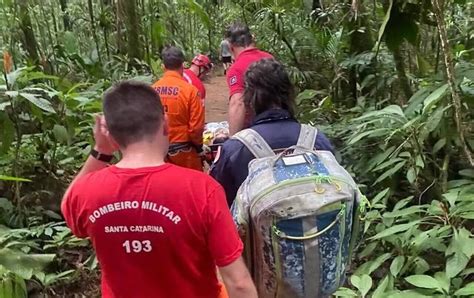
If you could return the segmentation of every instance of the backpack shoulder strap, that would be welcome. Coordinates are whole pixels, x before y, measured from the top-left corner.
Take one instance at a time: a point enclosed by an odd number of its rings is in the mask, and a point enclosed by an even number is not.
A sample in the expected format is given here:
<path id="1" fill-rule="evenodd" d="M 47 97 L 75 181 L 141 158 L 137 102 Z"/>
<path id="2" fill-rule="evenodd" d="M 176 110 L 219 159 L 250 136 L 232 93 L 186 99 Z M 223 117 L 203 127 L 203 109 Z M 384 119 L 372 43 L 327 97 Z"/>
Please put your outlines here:
<path id="1" fill-rule="evenodd" d="M 318 132 L 317 128 L 315 128 L 309 125 L 305 124 L 301 124 L 301 128 L 299 136 L 297 143 L 297 147 L 301 147 L 307 150 L 314 150 L 316 140 Z"/>
<path id="2" fill-rule="evenodd" d="M 266 141 L 264 140 L 262 136 L 252 129 L 245 129 L 232 136 L 232 138 L 236 139 L 243 143 L 247 148 L 256 158 L 260 158 L 267 157 L 275 155 L 273 151 Z"/>

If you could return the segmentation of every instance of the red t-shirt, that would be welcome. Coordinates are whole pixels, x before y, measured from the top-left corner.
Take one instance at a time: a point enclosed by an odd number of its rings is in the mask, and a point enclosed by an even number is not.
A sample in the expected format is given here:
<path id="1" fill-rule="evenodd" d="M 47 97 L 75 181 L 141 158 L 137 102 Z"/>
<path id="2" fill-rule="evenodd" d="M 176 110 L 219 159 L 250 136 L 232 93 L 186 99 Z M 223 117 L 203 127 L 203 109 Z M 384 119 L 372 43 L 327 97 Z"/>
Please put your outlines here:
<path id="1" fill-rule="evenodd" d="M 241 52 L 235 61 L 235 63 L 231 66 L 226 75 L 227 79 L 227 83 L 231 92 L 229 97 L 237 93 L 243 93 L 245 88 L 244 84 L 245 74 L 250 65 L 255 62 L 265 58 L 274 58 L 271 54 L 260 50 L 256 48 L 250 48 Z"/>
<path id="2" fill-rule="evenodd" d="M 256 48 L 250 48 L 241 52 L 237 58 L 235 62 L 228 71 L 226 76 L 227 78 L 227 83 L 230 91 L 229 98 L 233 95 L 237 93 L 243 93 L 245 88 L 244 82 L 245 80 L 245 74 L 250 65 L 255 62 L 265 58 L 274 58 L 271 54 L 260 50 Z M 248 106 L 246 108 L 246 113 L 245 126 L 249 127 L 254 116 L 254 114 Z"/>
<path id="3" fill-rule="evenodd" d="M 114 166 L 82 176 L 73 186 L 62 204 L 62 211 L 68 225 L 77 237 L 90 237 L 98 258 L 102 271 L 102 297 L 218 297 L 219 289 L 215 266 L 227 266 L 241 256 L 243 247 L 228 209 L 223 189 L 210 177 L 202 173 L 167 164 L 161 166 L 133 169 L 125 169 Z"/>
<path id="4" fill-rule="evenodd" d="M 206 96 L 206 91 L 204 86 L 202 82 L 194 72 L 189 69 L 185 69 L 183 73 L 183 78 L 189 83 L 195 86 L 198 90 L 202 100 L 204 101 L 204 100 Z"/>

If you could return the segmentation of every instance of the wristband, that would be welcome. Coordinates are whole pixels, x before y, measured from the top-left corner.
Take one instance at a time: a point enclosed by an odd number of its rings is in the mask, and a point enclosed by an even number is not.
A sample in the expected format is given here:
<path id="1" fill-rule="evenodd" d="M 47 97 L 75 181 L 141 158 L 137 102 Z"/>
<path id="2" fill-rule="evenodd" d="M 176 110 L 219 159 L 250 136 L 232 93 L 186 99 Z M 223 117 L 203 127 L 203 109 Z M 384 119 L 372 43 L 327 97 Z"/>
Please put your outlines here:
<path id="1" fill-rule="evenodd" d="M 90 153 L 91 156 L 100 161 L 108 163 L 112 160 L 114 156 L 113 155 L 109 155 L 103 154 L 94 149 L 92 149 Z"/>

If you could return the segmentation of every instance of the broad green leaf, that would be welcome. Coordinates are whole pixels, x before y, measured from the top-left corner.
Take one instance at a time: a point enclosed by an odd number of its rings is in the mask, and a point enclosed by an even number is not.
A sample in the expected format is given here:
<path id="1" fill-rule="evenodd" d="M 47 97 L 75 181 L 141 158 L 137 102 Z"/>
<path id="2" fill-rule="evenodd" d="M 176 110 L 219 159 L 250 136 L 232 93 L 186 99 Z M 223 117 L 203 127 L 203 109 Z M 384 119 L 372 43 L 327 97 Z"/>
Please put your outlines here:
<path id="1" fill-rule="evenodd" d="M 362 297 L 365 297 L 370 290 L 372 286 L 372 278 L 368 275 L 362 275 L 361 277 L 354 275 L 351 278 L 351 282 L 359 291 L 361 293 Z"/>
<path id="2" fill-rule="evenodd" d="M 389 177 L 393 176 L 396 173 L 405 165 L 407 161 L 405 160 L 397 164 L 392 168 L 381 175 L 373 184 L 373 186 Z"/>
<path id="3" fill-rule="evenodd" d="M 305 90 L 299 93 L 296 98 L 296 102 L 299 104 L 304 101 L 309 100 L 314 98 L 318 93 L 316 90 L 310 89 L 305 89 Z"/>
<path id="4" fill-rule="evenodd" d="M 355 274 L 360 276 L 372 274 L 375 270 L 379 269 L 384 262 L 391 258 L 392 254 L 390 253 L 386 253 L 379 256 L 375 259 L 368 262 L 356 270 Z"/>
<path id="5" fill-rule="evenodd" d="M 420 212 L 425 211 L 424 208 L 425 210 L 427 206 L 425 205 L 421 205 L 417 206 L 412 206 L 391 212 L 385 212 L 383 215 L 383 217 L 388 218 L 393 218 L 402 217 L 416 213 Z"/>
<path id="6" fill-rule="evenodd" d="M 428 275 L 411 275 L 413 276 L 406 277 L 405 280 L 409 283 L 415 286 L 420 288 L 435 289 L 439 289 L 441 288 L 439 282 L 434 278 Z"/>
<path id="7" fill-rule="evenodd" d="M 372 253 L 379 244 L 378 242 L 370 242 L 359 254 L 359 258 L 363 258 L 367 257 L 372 254 Z"/>
<path id="8" fill-rule="evenodd" d="M 197 1 L 193 0 L 187 0 L 186 2 L 188 6 L 192 13 L 198 16 L 203 24 L 204 24 L 206 28 L 210 28 L 211 26 L 211 20 L 207 12 Z"/>
<path id="9" fill-rule="evenodd" d="M 39 97 L 37 97 L 37 95 L 29 93 L 20 93 L 19 95 L 23 97 L 36 106 L 41 109 L 48 112 L 52 113 L 56 113 L 53 107 L 49 101 L 43 98 Z"/>
<path id="10" fill-rule="evenodd" d="M 407 172 L 407 179 L 410 184 L 413 184 L 415 182 L 416 178 L 417 177 L 415 168 L 410 168 Z"/>
<path id="11" fill-rule="evenodd" d="M 385 134 L 391 130 L 387 128 L 379 128 L 377 129 L 366 131 L 362 133 L 357 134 L 355 137 L 351 138 L 349 142 L 348 141 L 348 145 L 352 145 L 356 143 L 362 139 L 368 136 L 371 137 L 377 137 L 387 135 Z"/>
<path id="12" fill-rule="evenodd" d="M 388 160 L 387 161 L 382 163 L 378 166 L 372 170 L 374 172 L 379 171 L 386 168 L 391 166 L 396 163 L 405 160 L 402 158 L 396 157 L 398 158 L 392 158 Z"/>
<path id="13" fill-rule="evenodd" d="M 370 240 L 374 240 L 384 238 L 393 235 L 397 233 L 403 232 L 417 225 L 421 222 L 421 220 L 418 220 L 403 224 L 396 225 L 382 231 L 369 239 Z"/>
<path id="14" fill-rule="evenodd" d="M 424 295 L 414 290 L 406 290 L 399 293 L 393 294 L 386 296 L 388 298 L 433 298 L 433 295 Z"/>
<path id="15" fill-rule="evenodd" d="M 427 136 L 427 134 L 432 132 L 438 128 L 440 122 L 443 117 L 445 111 L 444 107 L 439 107 L 435 112 L 430 115 L 428 120 L 425 124 L 424 128 L 424 132 Z M 424 136 L 423 139 L 425 138 Z"/>
<path id="16" fill-rule="evenodd" d="M 444 290 L 445 293 L 449 293 L 450 287 L 450 283 L 451 283 L 450 279 L 446 276 L 445 272 L 436 272 L 435 274 L 435 278 L 440 286 L 441 289 Z"/>
<path id="17" fill-rule="evenodd" d="M 430 269 L 430 265 L 427 262 L 427 261 L 420 257 L 417 257 L 415 260 L 414 265 L 415 263 L 415 273 L 418 274 L 422 274 L 426 272 Z"/>
<path id="18" fill-rule="evenodd" d="M 390 190 L 390 188 L 385 188 L 384 190 L 380 192 L 372 199 L 371 203 L 372 205 L 377 204 L 380 200 L 384 199 Z"/>
<path id="19" fill-rule="evenodd" d="M 474 282 L 472 282 L 466 285 L 462 288 L 455 292 L 454 295 L 459 296 L 473 296 L 474 294 Z"/>
<path id="20" fill-rule="evenodd" d="M 406 107 L 404 112 L 405 114 L 408 118 L 414 117 L 415 113 L 420 111 L 422 107 L 422 104 L 425 99 L 433 90 L 434 89 L 430 87 L 428 88 L 420 88 L 409 100 L 409 104 L 407 108 Z"/>
<path id="21" fill-rule="evenodd" d="M 446 145 L 446 138 L 442 138 L 438 140 L 433 147 L 433 151 L 432 149 L 433 154 L 435 154 L 440 150 Z"/>
<path id="22" fill-rule="evenodd" d="M 10 176 L 0 175 L 0 180 L 9 181 L 26 182 L 32 182 L 31 180 L 24 178 L 14 177 Z"/>
<path id="23" fill-rule="evenodd" d="M 14 289 L 13 291 L 14 286 L 13 285 L 13 281 L 10 277 L 6 277 L 6 278 L 1 279 L 0 286 L 0 293 L 3 295 L 0 295 L 1 297 L 8 298 L 16 298 L 14 294 Z"/>
<path id="24" fill-rule="evenodd" d="M 343 288 L 339 288 L 333 295 L 337 297 L 356 297 L 359 295 L 356 292 L 351 289 L 342 287 Z"/>
<path id="25" fill-rule="evenodd" d="M 399 274 L 405 263 L 405 257 L 403 256 L 397 256 L 392 262 L 390 269 L 391 274 L 395 277 Z"/>
<path id="26" fill-rule="evenodd" d="M 466 177 L 470 178 L 474 178 L 474 169 L 465 169 L 460 171 L 459 170 L 459 174 Z"/>
<path id="27" fill-rule="evenodd" d="M 424 101 L 424 105 L 422 113 L 424 114 L 431 109 L 431 107 L 437 103 L 437 102 L 443 98 L 446 93 L 448 89 L 448 84 L 444 84 L 432 92 Z"/>
<path id="28" fill-rule="evenodd" d="M 446 274 L 448 278 L 452 278 L 456 276 L 465 269 L 469 261 L 469 259 L 464 253 L 460 252 L 459 252 L 448 258 L 446 264 Z"/>
<path id="29" fill-rule="evenodd" d="M 466 269 L 462 271 L 461 276 L 464 276 L 474 274 L 474 268 L 468 268 L 470 269 Z"/>
<path id="30" fill-rule="evenodd" d="M 389 285 L 390 277 L 389 275 L 386 275 L 383 279 L 379 284 L 375 291 L 373 292 L 372 297 L 373 298 L 385 298 L 386 296 L 385 292 L 386 292 L 388 285 Z"/>
<path id="31" fill-rule="evenodd" d="M 444 198 L 445 199 L 449 202 L 450 206 L 454 206 L 456 202 L 458 199 L 459 195 L 459 191 L 454 190 L 446 193 L 442 195 Z"/>
<path id="32" fill-rule="evenodd" d="M 56 255 L 52 254 L 24 254 L 24 253 L 6 248 L 2 248 L 4 249 L 0 249 L 0 264 L 9 270 L 20 276 L 25 279 L 30 279 L 34 273 L 34 272 L 42 270 L 45 266 L 52 262 Z"/>
<path id="33" fill-rule="evenodd" d="M 416 158 L 416 166 L 419 168 L 423 169 L 424 167 L 424 163 L 423 159 L 421 155 L 417 155 Z"/>
<path id="34" fill-rule="evenodd" d="M 69 135 L 67 129 L 62 125 L 55 124 L 53 128 L 53 133 L 57 141 L 62 142 L 60 143 L 67 144 L 69 141 Z"/>
<path id="35" fill-rule="evenodd" d="M 350 289 L 346 288 L 339 288 L 333 295 L 337 297 L 357 297 L 357 293 Z"/>
<path id="36" fill-rule="evenodd" d="M 409 203 L 413 200 L 413 196 L 410 196 L 408 197 L 398 201 L 395 205 L 393 209 L 393 211 L 400 210 L 406 206 Z"/>

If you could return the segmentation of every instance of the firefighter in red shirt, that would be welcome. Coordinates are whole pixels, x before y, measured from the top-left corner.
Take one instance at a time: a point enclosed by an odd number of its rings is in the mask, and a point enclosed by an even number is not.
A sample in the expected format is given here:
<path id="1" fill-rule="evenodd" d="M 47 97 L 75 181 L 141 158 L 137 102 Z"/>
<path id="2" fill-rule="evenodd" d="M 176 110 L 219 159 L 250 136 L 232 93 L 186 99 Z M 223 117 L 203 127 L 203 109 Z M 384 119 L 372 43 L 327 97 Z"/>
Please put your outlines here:
<path id="1" fill-rule="evenodd" d="M 252 123 L 255 114 L 251 107 L 245 105 L 243 98 L 244 88 L 245 90 L 244 81 L 245 73 L 251 64 L 265 58 L 273 58 L 271 54 L 257 49 L 255 45 L 254 38 L 247 25 L 239 23 L 235 23 L 227 29 L 225 36 L 230 45 L 231 51 L 235 61 L 227 72 L 227 83 L 230 91 L 229 100 L 229 129 L 231 136 L 244 128 L 248 128 Z"/>
<path id="2" fill-rule="evenodd" d="M 200 54 L 193 58 L 192 62 L 190 67 L 184 70 L 183 76 L 186 81 L 191 84 L 197 88 L 201 97 L 203 103 L 205 102 L 206 92 L 204 85 L 201 80 L 208 72 L 212 69 L 213 65 L 210 60 L 206 55 Z"/>
<path id="3" fill-rule="evenodd" d="M 217 264 L 228 293 L 231 298 L 249 297 L 256 298 L 258 294 L 241 257 L 243 246 L 227 206 L 222 187 L 206 174 L 169 164 L 164 161 L 168 147 L 168 129 L 159 96 L 151 87 L 140 83 L 122 82 L 104 94 L 103 104 L 104 116 L 97 118 L 94 130 L 95 146 L 86 162 L 65 193 L 61 208 L 66 221 L 73 234 L 81 238 L 90 238 L 101 268 L 102 296 L 106 298 L 125 297 L 129 298 L 156 297 L 219 297 L 223 291 L 215 272 Z M 117 149 L 121 152 L 122 159 L 115 165 L 108 165 Z"/>
<path id="4" fill-rule="evenodd" d="M 170 147 L 168 154 L 168 160 L 172 163 L 181 166 L 201 171 L 203 168 L 201 155 L 202 151 L 204 123 L 205 116 L 203 103 L 200 96 L 197 88 L 183 80 L 183 68 L 184 56 L 181 50 L 175 47 L 166 47 L 162 53 L 162 59 L 165 69 L 164 76 L 152 86 L 160 96 L 163 105 L 168 118 Z"/>

